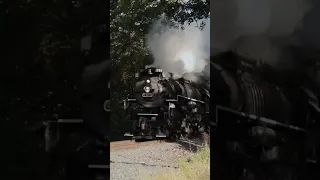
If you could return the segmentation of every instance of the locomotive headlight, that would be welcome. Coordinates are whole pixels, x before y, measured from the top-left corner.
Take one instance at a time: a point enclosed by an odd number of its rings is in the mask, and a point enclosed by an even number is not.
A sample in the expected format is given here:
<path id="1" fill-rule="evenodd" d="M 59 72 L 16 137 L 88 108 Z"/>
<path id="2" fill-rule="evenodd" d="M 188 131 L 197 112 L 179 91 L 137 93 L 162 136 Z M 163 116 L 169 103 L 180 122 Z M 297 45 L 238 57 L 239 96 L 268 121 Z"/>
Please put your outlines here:
<path id="1" fill-rule="evenodd" d="M 144 89 L 145 92 L 148 93 L 150 92 L 151 88 L 149 86 L 145 86 Z"/>
<path id="2" fill-rule="evenodd" d="M 148 79 L 148 80 L 145 81 L 148 83 L 152 82 Z"/>

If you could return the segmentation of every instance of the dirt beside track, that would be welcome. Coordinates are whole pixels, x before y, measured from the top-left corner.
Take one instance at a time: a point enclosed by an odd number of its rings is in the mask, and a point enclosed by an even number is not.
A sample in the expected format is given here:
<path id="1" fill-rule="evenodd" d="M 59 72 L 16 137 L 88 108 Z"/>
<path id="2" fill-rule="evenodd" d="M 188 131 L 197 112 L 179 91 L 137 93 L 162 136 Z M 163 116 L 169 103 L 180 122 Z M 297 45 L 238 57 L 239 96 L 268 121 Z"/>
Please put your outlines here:
<path id="1" fill-rule="evenodd" d="M 158 140 L 150 141 L 140 142 L 136 142 L 133 140 L 125 140 L 121 141 L 115 141 L 110 143 L 110 151 L 116 151 L 121 150 L 134 149 L 139 147 L 151 145 L 155 144 L 166 143 L 165 141 L 156 141 Z"/>

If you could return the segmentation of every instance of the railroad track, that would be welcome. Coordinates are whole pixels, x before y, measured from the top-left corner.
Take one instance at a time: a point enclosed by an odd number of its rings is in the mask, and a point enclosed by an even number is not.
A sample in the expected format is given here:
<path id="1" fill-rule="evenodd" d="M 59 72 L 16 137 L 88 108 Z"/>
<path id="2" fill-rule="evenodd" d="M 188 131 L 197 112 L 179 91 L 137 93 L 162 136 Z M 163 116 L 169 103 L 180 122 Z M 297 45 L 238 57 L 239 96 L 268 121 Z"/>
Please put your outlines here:
<path id="1" fill-rule="evenodd" d="M 165 143 L 167 142 L 165 141 L 154 140 L 142 142 L 136 142 L 133 140 L 123 140 L 121 141 L 115 141 L 110 143 L 110 151 L 114 151 L 130 149 L 134 149 L 140 147 L 156 144 Z M 181 139 L 174 141 L 180 143 L 189 144 L 191 148 L 192 147 L 196 148 L 205 146 L 203 145 L 205 144 L 200 144 L 191 140 L 185 139 Z M 205 140 L 208 144 L 209 142 L 208 137 L 204 137 L 206 138 Z"/>
<path id="2" fill-rule="evenodd" d="M 165 141 L 161 141 L 157 140 L 141 142 L 136 142 L 133 140 L 125 140 L 121 141 L 115 141 L 110 143 L 110 151 L 116 151 L 120 150 L 133 149 L 144 146 L 155 144 L 165 143 Z"/>

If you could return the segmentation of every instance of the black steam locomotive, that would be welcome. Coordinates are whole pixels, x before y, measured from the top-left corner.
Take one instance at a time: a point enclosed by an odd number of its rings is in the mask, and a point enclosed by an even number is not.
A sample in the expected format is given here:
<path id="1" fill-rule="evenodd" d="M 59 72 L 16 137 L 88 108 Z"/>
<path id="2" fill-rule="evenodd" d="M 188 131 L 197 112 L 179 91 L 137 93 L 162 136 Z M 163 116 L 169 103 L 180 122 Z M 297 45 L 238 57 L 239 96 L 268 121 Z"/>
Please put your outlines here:
<path id="1" fill-rule="evenodd" d="M 135 98 L 128 99 L 124 101 L 124 109 L 126 109 L 130 119 L 133 121 L 133 131 L 130 133 L 126 133 L 125 136 L 129 136 L 135 139 L 146 139 L 171 138 L 182 136 L 193 136 L 201 132 L 208 131 L 209 98 L 210 98 L 208 86 L 204 84 L 197 84 L 182 78 L 178 79 L 174 79 L 171 77 L 165 77 L 162 69 L 154 68 L 148 68 L 146 69 L 142 69 L 136 73 L 135 94 Z"/>
<path id="2" fill-rule="evenodd" d="M 314 173 L 319 167 L 319 134 L 316 129 L 320 128 L 318 120 L 320 116 L 319 99 L 319 95 L 320 89 L 310 79 L 300 74 L 289 72 L 277 71 L 265 64 L 257 64 L 256 62 L 243 58 L 232 52 L 225 52 L 211 59 L 211 80 L 216 85 L 211 88 L 210 114 L 212 118 L 211 149 L 213 156 L 211 163 L 215 172 L 212 175 L 214 179 L 227 179 L 231 180 L 246 179 L 258 180 L 271 179 L 291 180 L 298 179 L 319 179 L 319 174 L 316 178 Z"/>

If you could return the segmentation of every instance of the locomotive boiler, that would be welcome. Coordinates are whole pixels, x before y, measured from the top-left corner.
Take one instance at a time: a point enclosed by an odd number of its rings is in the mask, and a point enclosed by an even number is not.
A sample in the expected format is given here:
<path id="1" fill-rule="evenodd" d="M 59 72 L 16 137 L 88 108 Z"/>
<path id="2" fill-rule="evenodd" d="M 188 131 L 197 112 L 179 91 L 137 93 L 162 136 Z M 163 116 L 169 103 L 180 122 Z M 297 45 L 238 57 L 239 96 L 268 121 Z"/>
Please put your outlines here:
<path id="1" fill-rule="evenodd" d="M 135 74 L 136 79 L 135 86 L 135 97 L 124 100 L 124 107 L 127 111 L 129 119 L 133 121 L 133 127 L 132 132 L 124 134 L 126 136 L 130 136 L 136 139 L 145 139 L 168 138 L 178 137 L 182 135 L 187 136 L 193 135 L 208 130 L 209 96 L 208 86 L 204 84 L 197 84 L 182 78 L 173 80 L 172 75 L 168 78 L 165 74 L 162 69 L 156 68 L 148 68 L 146 69 L 142 69 Z"/>
<path id="2" fill-rule="evenodd" d="M 319 89 L 304 76 L 293 72 L 277 71 L 273 68 L 265 64 L 258 64 L 254 61 L 243 58 L 232 52 L 225 52 L 211 59 L 211 81 L 215 84 L 211 89 L 211 105 L 212 111 L 210 111 L 212 119 L 211 123 L 212 127 L 215 131 L 211 133 L 213 142 L 211 150 L 216 158 L 212 162 L 213 169 L 217 170 L 214 179 L 228 179 L 232 180 L 239 179 L 285 179 L 289 180 L 298 179 L 308 179 L 314 168 L 319 166 L 319 139 L 312 133 L 312 129 L 320 126 L 318 121 L 320 115 L 319 100 Z"/>

